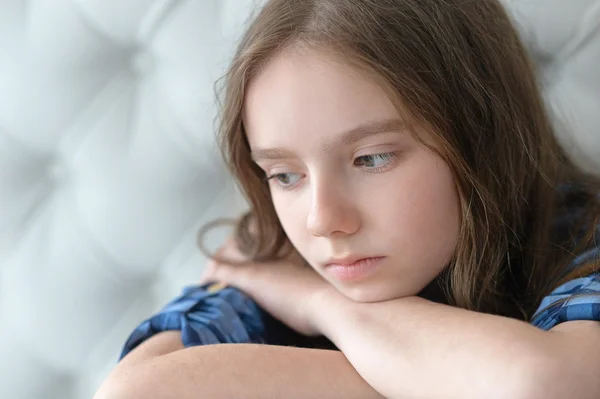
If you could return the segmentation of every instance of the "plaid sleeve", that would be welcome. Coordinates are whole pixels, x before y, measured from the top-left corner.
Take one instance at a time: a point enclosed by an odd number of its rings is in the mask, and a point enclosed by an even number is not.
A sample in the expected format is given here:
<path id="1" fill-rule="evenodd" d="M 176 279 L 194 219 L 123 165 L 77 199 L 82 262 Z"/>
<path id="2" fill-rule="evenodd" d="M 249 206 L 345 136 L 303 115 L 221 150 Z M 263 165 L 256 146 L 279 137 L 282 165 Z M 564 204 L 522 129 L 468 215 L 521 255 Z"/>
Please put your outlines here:
<path id="1" fill-rule="evenodd" d="M 543 299 L 531 323 L 535 326 L 547 331 L 559 324 L 564 322 L 581 320 L 596 321 L 600 321 L 600 273 L 594 273 L 594 274 L 572 280 L 558 287 L 549 295 Z"/>
<path id="2" fill-rule="evenodd" d="M 263 343 L 265 328 L 262 311 L 249 297 L 234 287 L 224 287 L 216 285 L 205 285 L 203 286 L 189 286 L 184 288 L 182 294 L 170 302 L 158 313 L 141 323 L 131 334 L 127 340 L 120 356 L 121 359 L 144 341 L 161 332 L 170 330 L 181 331 L 182 341 L 185 347 L 223 343 Z"/>

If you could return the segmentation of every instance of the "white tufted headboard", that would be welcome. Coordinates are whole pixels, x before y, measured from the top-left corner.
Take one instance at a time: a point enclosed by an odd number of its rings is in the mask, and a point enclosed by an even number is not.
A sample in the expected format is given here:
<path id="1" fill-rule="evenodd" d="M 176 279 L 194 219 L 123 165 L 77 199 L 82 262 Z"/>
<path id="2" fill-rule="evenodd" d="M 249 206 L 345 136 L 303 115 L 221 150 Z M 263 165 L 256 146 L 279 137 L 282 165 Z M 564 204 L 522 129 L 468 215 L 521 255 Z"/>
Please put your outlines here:
<path id="1" fill-rule="evenodd" d="M 205 259 L 195 248 L 195 233 L 200 225 L 217 217 L 236 215 L 244 206 L 224 170 L 213 140 L 215 105 L 212 83 L 222 74 L 249 11 L 263 0 L 59 0 L 47 1 L 1 0 L 0 5 L 0 399 L 88 399 L 116 360 L 119 349 L 133 327 L 179 291 L 181 286 L 198 279 Z M 588 170 L 600 171 L 600 68 L 600 0 L 506 0 L 540 68 L 548 101 L 556 112 L 561 141 Z"/>

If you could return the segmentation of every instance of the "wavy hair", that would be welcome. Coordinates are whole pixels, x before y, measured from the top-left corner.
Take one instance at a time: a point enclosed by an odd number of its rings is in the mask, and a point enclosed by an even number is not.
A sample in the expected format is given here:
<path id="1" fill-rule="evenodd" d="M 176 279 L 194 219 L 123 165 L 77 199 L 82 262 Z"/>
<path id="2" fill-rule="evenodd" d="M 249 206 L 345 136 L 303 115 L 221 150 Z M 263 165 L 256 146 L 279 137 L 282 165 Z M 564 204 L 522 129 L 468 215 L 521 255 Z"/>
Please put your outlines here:
<path id="1" fill-rule="evenodd" d="M 337 56 L 367 73 L 377 77 L 398 107 L 413 121 L 427 126 L 435 137 L 436 149 L 452 169 L 460 198 L 462 222 L 457 248 L 443 280 L 448 302 L 458 307 L 528 320 L 542 297 L 563 278 L 565 269 L 578 249 L 571 244 L 575 238 L 583 248 L 592 242 L 596 220 L 590 218 L 599 213 L 598 194 L 600 185 L 597 178 L 582 171 L 571 162 L 559 146 L 537 82 L 534 66 L 505 9 L 497 0 L 455 0 L 433 1 L 409 0 L 269 0 L 254 18 L 242 39 L 228 71 L 220 82 L 219 142 L 225 159 L 250 205 L 250 211 L 238 220 L 235 236 L 239 246 L 251 260 L 266 261 L 281 257 L 283 248 L 292 249 L 275 211 L 264 174 L 252 160 L 242 118 L 244 99 L 248 84 L 267 62 L 288 46 L 305 46 Z M 557 216 L 570 212 L 575 203 L 581 211 L 557 234 Z M 591 262 L 574 273 L 598 271 L 598 262 Z"/>

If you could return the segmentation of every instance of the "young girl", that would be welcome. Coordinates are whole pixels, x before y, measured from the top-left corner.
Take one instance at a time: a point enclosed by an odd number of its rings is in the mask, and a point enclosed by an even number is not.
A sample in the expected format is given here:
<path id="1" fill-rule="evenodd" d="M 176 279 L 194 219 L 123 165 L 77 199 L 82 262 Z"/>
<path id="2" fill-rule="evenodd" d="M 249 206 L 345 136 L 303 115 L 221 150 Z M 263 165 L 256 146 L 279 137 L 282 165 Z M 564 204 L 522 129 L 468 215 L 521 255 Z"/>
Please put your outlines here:
<path id="1" fill-rule="evenodd" d="M 537 85 L 531 61 L 501 5 L 495 0 L 270 0 L 245 34 L 225 80 L 220 132 L 224 153 L 252 208 L 241 220 L 235 235 L 208 268 L 201 282 L 222 282 L 247 294 L 263 309 L 302 336 L 325 337 L 339 350 L 245 343 L 195 346 L 178 331 L 156 332 L 128 354 L 107 379 L 98 398 L 590 398 L 600 398 L 600 242 L 595 235 L 598 224 L 600 183 L 574 166 L 558 146 Z"/>

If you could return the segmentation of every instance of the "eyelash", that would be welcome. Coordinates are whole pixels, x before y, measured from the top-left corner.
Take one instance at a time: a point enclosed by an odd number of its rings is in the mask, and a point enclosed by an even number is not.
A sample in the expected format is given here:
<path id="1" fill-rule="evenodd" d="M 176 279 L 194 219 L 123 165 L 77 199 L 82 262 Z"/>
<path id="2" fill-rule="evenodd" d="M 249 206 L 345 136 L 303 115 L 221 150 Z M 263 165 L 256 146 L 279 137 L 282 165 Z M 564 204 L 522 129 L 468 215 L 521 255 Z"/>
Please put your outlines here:
<path id="1" fill-rule="evenodd" d="M 389 152 L 391 153 L 372 154 L 360 156 L 354 159 L 354 165 L 370 173 L 376 173 L 381 172 L 393 165 L 398 156 L 396 152 Z M 362 158 L 368 158 L 366 157 L 378 158 L 382 158 L 386 160 L 386 162 L 384 165 L 377 167 L 363 167 L 356 165 L 356 161 Z M 271 180 L 276 180 L 279 188 L 285 190 L 291 190 L 295 188 L 295 184 L 288 186 L 284 186 L 275 179 L 287 175 L 291 175 L 294 173 L 279 173 L 266 177 L 265 180 L 267 183 Z"/>
<path id="2" fill-rule="evenodd" d="M 385 170 L 391 166 L 397 158 L 397 153 L 393 152 L 389 152 L 391 153 L 371 154 L 357 157 L 354 161 L 356 167 L 356 161 L 362 158 L 370 157 L 376 159 L 378 158 L 386 161 L 384 165 L 377 167 L 361 167 L 370 173 L 374 173 L 381 172 Z"/>
<path id="3" fill-rule="evenodd" d="M 282 189 L 286 190 L 290 190 L 294 188 L 296 186 L 294 185 L 286 186 L 281 184 L 280 182 L 276 180 L 278 178 L 282 176 L 294 174 L 292 173 L 278 173 L 280 174 L 275 174 L 271 176 L 266 177 L 266 181 L 274 180 L 278 183 L 277 186 Z"/>

